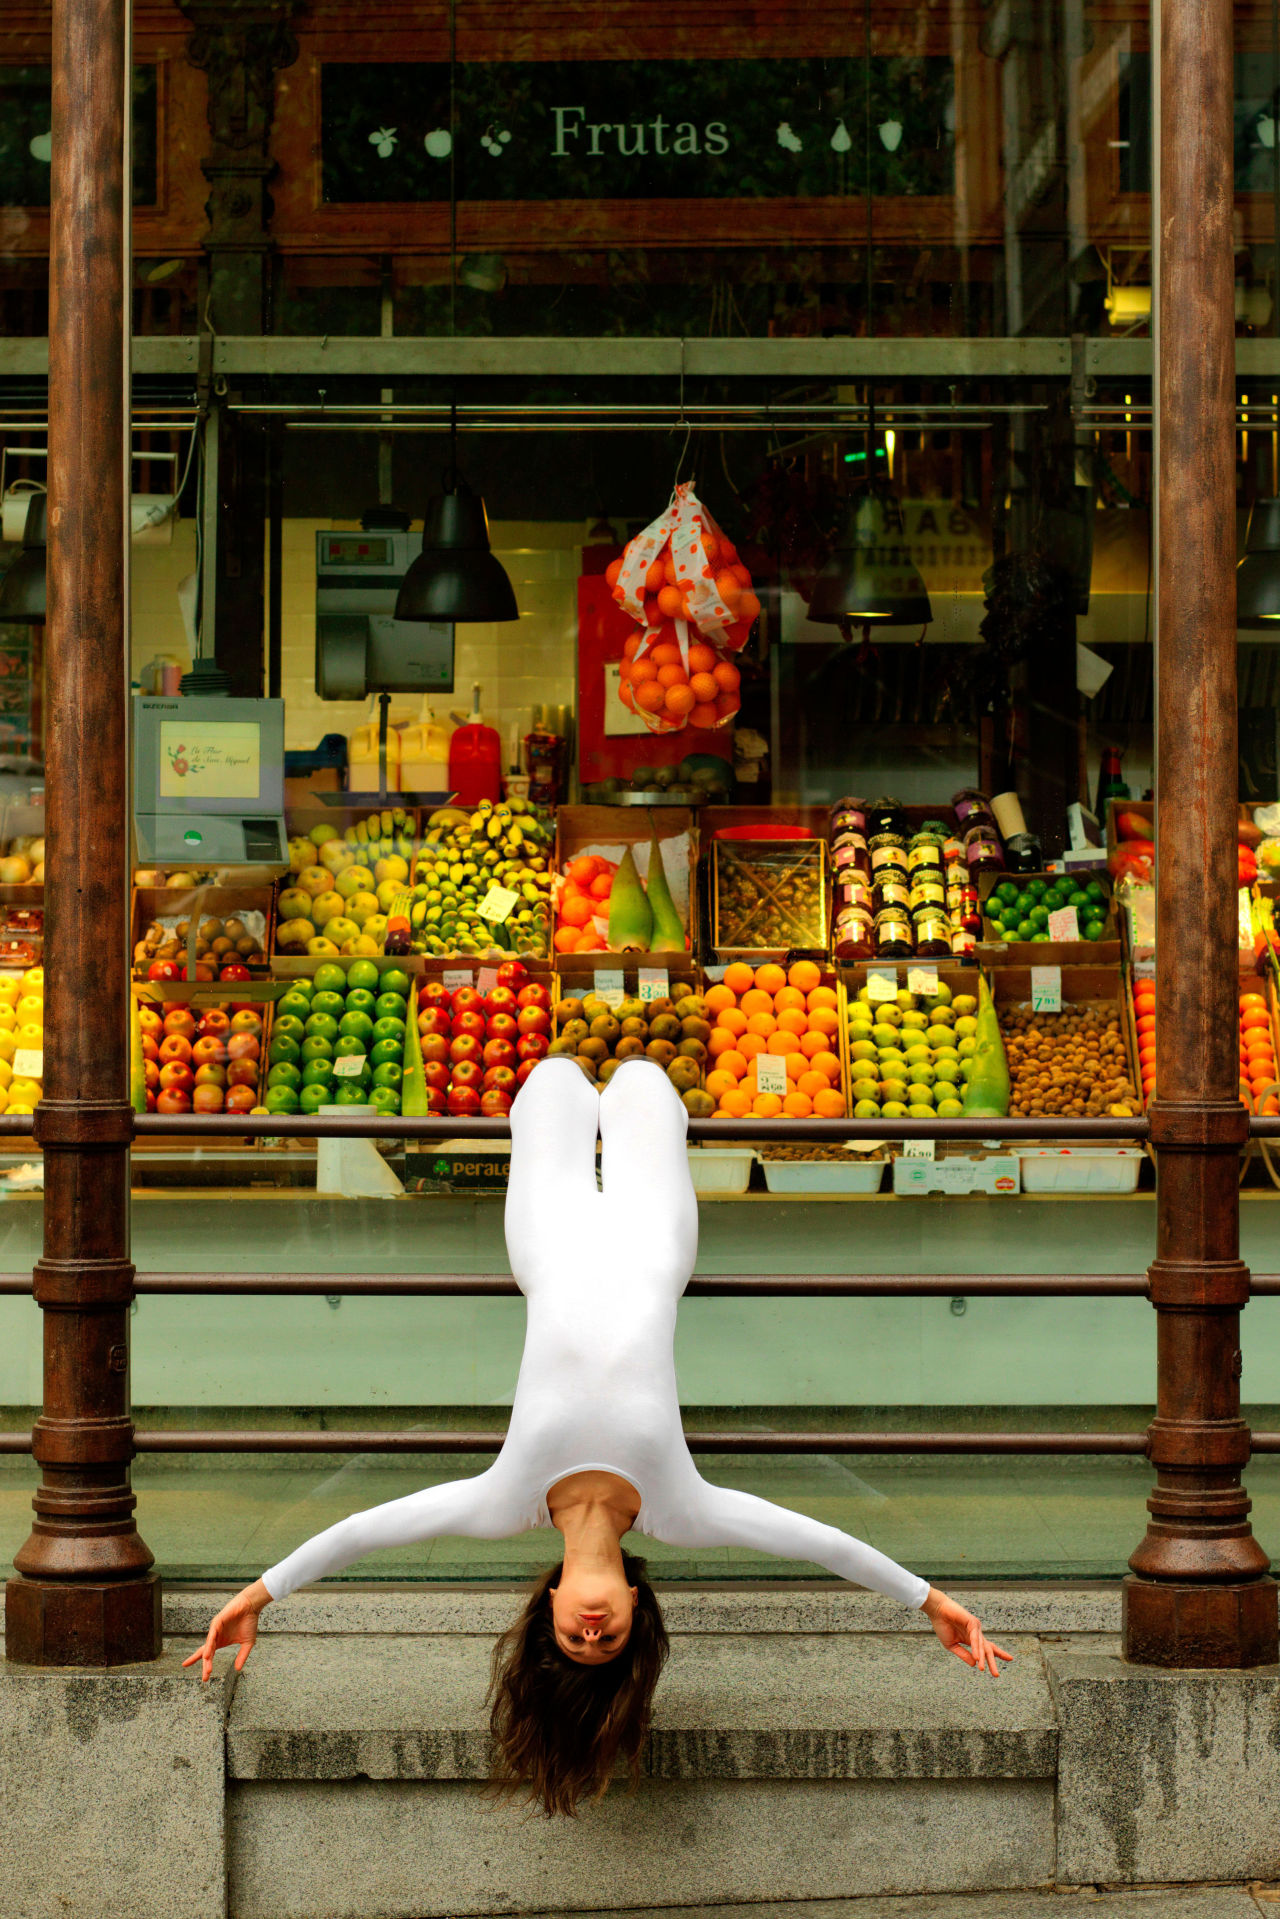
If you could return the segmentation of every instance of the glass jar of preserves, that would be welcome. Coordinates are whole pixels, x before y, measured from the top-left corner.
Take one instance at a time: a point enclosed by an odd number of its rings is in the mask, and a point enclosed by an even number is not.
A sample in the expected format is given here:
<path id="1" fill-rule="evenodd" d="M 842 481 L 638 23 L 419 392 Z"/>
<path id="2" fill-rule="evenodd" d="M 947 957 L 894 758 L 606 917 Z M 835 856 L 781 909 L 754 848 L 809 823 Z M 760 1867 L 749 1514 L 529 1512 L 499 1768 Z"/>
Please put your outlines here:
<path id="1" fill-rule="evenodd" d="M 894 832 L 882 832 L 873 835 L 869 842 L 870 866 L 872 877 L 877 878 L 884 869 L 891 869 L 900 874 L 905 883 L 908 879 L 907 845 L 902 834 Z"/>
<path id="2" fill-rule="evenodd" d="M 913 928 L 916 954 L 922 958 L 936 958 L 950 955 L 952 950 L 951 937 L 952 929 L 944 909 L 933 904 L 921 908 L 913 914 Z"/>
<path id="3" fill-rule="evenodd" d="M 935 905 L 945 910 L 947 889 L 944 884 L 941 869 L 929 869 L 918 869 L 912 878 L 910 892 L 910 904 L 913 911 L 927 905 Z"/>
<path id="4" fill-rule="evenodd" d="M 977 890 L 971 887 L 961 890 L 954 902 L 948 901 L 949 915 L 953 929 L 966 930 L 974 940 L 981 936 L 982 926 L 981 907 Z"/>
<path id="5" fill-rule="evenodd" d="M 862 876 L 846 876 L 836 883 L 833 890 L 832 909 L 834 915 L 853 908 L 865 910 L 870 917 L 874 915 L 872 886 Z"/>
<path id="6" fill-rule="evenodd" d="M 975 936 L 962 928 L 953 927 L 951 937 L 951 948 L 952 956 L 963 958 L 973 954 L 976 943 Z"/>
<path id="7" fill-rule="evenodd" d="M 831 863 L 834 874 L 869 876 L 871 869 L 870 855 L 865 832 L 851 826 L 847 826 L 840 829 L 831 840 Z"/>
<path id="8" fill-rule="evenodd" d="M 913 876 L 923 871 L 936 871 L 941 876 L 943 869 L 943 842 L 932 834 L 922 831 L 911 836 L 908 847 L 908 867 Z"/>
<path id="9" fill-rule="evenodd" d="M 867 805 L 865 815 L 867 832 L 870 838 L 882 833 L 892 834 L 906 842 L 907 824 L 904 810 L 900 801 L 895 798 L 885 796 Z"/>
<path id="10" fill-rule="evenodd" d="M 908 910 L 904 907 L 890 907 L 876 915 L 874 925 L 877 958 L 885 959 L 910 958 L 914 952 L 914 941 L 912 924 Z"/>
<path id="11" fill-rule="evenodd" d="M 984 872 L 1004 871 L 1004 860 L 1003 849 L 993 829 L 979 824 L 971 829 L 966 836 L 965 847 L 965 859 L 971 882 Z"/>
<path id="12" fill-rule="evenodd" d="M 846 797 L 833 804 L 829 817 L 828 837 L 833 841 L 842 830 L 851 829 L 866 835 L 867 827 L 867 803 L 860 798 Z"/>
<path id="13" fill-rule="evenodd" d="M 962 833 L 969 827 L 978 823 L 988 825 L 993 831 L 997 831 L 995 818 L 987 795 L 977 788 L 962 788 L 952 796 L 952 806 Z"/>
<path id="14" fill-rule="evenodd" d="M 833 948 L 836 959 L 844 963 L 851 963 L 868 960 L 875 956 L 876 945 L 872 914 L 866 906 L 851 904 L 837 910 L 833 924 Z"/>
<path id="15" fill-rule="evenodd" d="M 894 867 L 882 867 L 872 882 L 872 912 L 877 915 L 891 907 L 898 907 L 909 914 L 911 907 L 910 888 L 905 873 Z"/>

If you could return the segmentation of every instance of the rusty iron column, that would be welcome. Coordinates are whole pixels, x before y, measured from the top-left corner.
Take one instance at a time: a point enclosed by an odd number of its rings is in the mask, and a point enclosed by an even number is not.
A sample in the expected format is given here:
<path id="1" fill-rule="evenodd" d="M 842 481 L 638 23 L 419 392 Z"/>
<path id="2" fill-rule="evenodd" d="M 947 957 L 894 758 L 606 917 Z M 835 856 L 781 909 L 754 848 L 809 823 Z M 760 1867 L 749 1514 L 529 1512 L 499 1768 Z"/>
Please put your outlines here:
<path id="1" fill-rule="evenodd" d="M 44 1251 L 34 1273 L 34 1295 L 44 1315 L 44 1398 L 32 1443 L 43 1478 L 34 1500 L 36 1520 L 6 1589 L 6 1657 L 31 1664 L 104 1666 L 153 1658 L 160 1646 L 160 1587 L 134 1520 L 128 1321 L 135 1272 L 129 1259 L 128 930 L 127 608 L 125 563 L 128 294 L 124 279 L 126 200 L 127 0 L 54 0 L 52 16 L 53 126 L 50 288 L 47 812 L 45 1097 L 34 1124 L 45 1158 Z"/>
<path id="2" fill-rule="evenodd" d="M 1236 882 L 1237 752 L 1233 241 L 1233 0 L 1159 0 L 1160 25 L 1159 504 L 1157 999 L 1161 1043 L 1150 1129 L 1158 1164 L 1157 1256 L 1148 1274 L 1157 1317 L 1157 1414 L 1149 1433 L 1157 1478 L 1146 1536 L 1130 1560 L 1123 1601 L 1123 1650 L 1130 1660 L 1159 1666 L 1246 1667 L 1277 1661 L 1277 1591 L 1266 1554 L 1253 1536 L 1241 1474 L 1249 1458 L 1250 1431 L 1240 1415 L 1240 1313 L 1249 1298 L 1249 1273 L 1239 1257 L 1238 1153 L 1246 1138 L 1246 1111 L 1238 1099 Z"/>

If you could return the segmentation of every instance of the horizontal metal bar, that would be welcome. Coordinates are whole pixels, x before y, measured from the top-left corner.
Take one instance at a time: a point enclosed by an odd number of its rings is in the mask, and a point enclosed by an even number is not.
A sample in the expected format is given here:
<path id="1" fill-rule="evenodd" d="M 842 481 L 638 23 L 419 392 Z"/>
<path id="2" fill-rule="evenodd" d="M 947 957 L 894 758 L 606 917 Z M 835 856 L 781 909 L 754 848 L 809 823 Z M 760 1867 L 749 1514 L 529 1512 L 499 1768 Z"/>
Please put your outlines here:
<path id="1" fill-rule="evenodd" d="M 955 1119 L 796 1119 L 780 1116 L 773 1119 L 690 1119 L 687 1132 L 692 1140 L 842 1143 L 846 1141 L 913 1139 L 1000 1141 L 1012 1139 L 1139 1139 L 1149 1131 L 1146 1117 Z M 510 1138 L 508 1118 L 462 1120 L 448 1117 L 277 1115 L 163 1115 L 152 1113 L 135 1117 L 135 1133 L 140 1136 L 161 1135 L 185 1139 L 243 1137 L 460 1139 L 473 1140 Z M 21 1131 L 21 1115 L 12 1127 L 4 1125 L 9 1116 L 0 1114 L 0 1131 Z"/>
<path id="2" fill-rule="evenodd" d="M 835 1274 L 694 1274 L 686 1288 L 687 1297 L 980 1297 L 1146 1297 L 1146 1274 L 977 1274 L 949 1273 Z M 506 1273 L 416 1274 L 412 1273 L 139 1272 L 134 1283 L 138 1295 L 170 1297 L 192 1296 L 517 1297 L 517 1283 Z M 0 1295 L 31 1296 L 33 1281 L 28 1273 L 0 1273 Z M 1254 1275 L 1251 1284 L 1254 1295 L 1280 1293 L 1280 1275 Z"/>
<path id="3" fill-rule="evenodd" d="M 602 421 L 548 419 L 531 423 L 502 420 L 466 423 L 467 433 L 650 433 L 668 430 L 664 421 L 619 419 Z M 669 431 L 676 431 L 682 423 L 697 432 L 774 434 L 780 431 L 813 433 L 861 431 L 863 422 L 833 420 L 827 423 L 778 417 L 753 420 L 702 420 L 681 422 L 673 412 Z M 286 430 L 293 432 L 419 434 L 433 429 L 434 422 L 392 421 L 382 424 L 374 412 L 361 421 L 314 419 L 286 421 Z M 990 430 L 990 420 L 912 420 L 904 425 L 903 431 L 934 433 L 964 433 Z"/>
<path id="4" fill-rule="evenodd" d="M 754 1455 L 791 1454 L 849 1454 L 1146 1455 L 1148 1441 L 1145 1432 L 831 1432 L 730 1430 L 687 1434 L 691 1452 Z M 448 1431 L 426 1432 L 346 1429 L 337 1431 L 205 1430 L 137 1431 L 134 1441 L 136 1453 L 235 1454 L 288 1453 L 461 1454 L 496 1455 L 505 1435 L 491 1431 Z M 32 1450 L 28 1434 L 0 1434 L 0 1453 L 20 1454 Z"/>
<path id="5" fill-rule="evenodd" d="M 455 416 L 460 428 L 475 421 L 539 422 L 545 420 L 596 419 L 641 419 L 652 425 L 741 418 L 780 421 L 795 416 L 801 425 L 827 418 L 864 424 L 874 419 L 883 427 L 908 416 L 907 423 L 914 431 L 918 416 L 964 417 L 992 412 L 1004 415 L 1047 411 L 1043 405 L 1029 403 L 932 405 L 894 401 L 875 411 L 859 402 L 815 403 L 784 402 L 772 410 L 763 404 L 671 403 L 548 402 L 543 404 L 490 402 L 476 403 L 418 402 L 309 403 L 284 401 L 262 402 L 229 402 L 227 411 L 249 415 L 282 415 L 296 418 L 338 420 L 350 417 L 452 423 Z"/>

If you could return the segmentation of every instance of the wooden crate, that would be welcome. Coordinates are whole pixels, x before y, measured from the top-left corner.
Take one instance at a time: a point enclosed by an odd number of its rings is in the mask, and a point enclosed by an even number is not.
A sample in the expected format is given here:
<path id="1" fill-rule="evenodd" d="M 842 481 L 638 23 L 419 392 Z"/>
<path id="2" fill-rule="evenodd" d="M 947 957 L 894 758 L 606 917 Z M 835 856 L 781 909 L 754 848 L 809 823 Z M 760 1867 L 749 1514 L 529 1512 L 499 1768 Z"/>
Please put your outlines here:
<path id="1" fill-rule="evenodd" d="M 221 918 L 249 913 L 260 916 L 263 930 L 261 944 L 264 955 L 270 953 L 275 927 L 276 888 L 271 884 L 183 889 L 136 886 L 131 895 L 130 954 L 141 940 L 148 925 L 155 921 L 171 925 L 185 918 L 195 923 L 207 917 Z M 266 958 L 250 967 L 251 978 L 270 978 L 270 963 Z M 133 963 L 134 979 L 145 979 L 148 971 L 145 964 Z"/>
<path id="2" fill-rule="evenodd" d="M 1041 879 L 1047 883 L 1062 878 L 1061 874 L 1043 871 L 1037 873 L 1017 874 L 990 872 L 979 875 L 978 890 L 983 913 L 983 933 L 976 950 L 978 960 L 984 965 L 1027 966 L 1048 964 L 1073 965 L 1115 964 L 1121 959 L 1121 939 L 1117 913 L 1109 877 L 1090 873 L 1080 875 L 1082 883 L 1097 876 L 1104 888 L 1108 902 L 1108 936 L 1098 941 L 1006 942 L 1000 939 L 986 911 L 986 903 L 993 891 L 1007 881 L 1022 887 L 1030 880 Z"/>
<path id="3" fill-rule="evenodd" d="M 620 858 L 624 848 L 648 847 L 651 831 L 656 831 L 673 900 L 684 921 L 689 953 L 696 951 L 698 839 L 696 815 L 690 807 L 663 806 L 650 809 L 581 804 L 557 808 L 554 871 L 561 876 L 567 863 L 579 854 L 596 853 L 611 859 Z M 683 838 L 687 840 L 686 858 L 682 861 L 666 852 L 670 843 Z M 580 956 L 590 961 L 607 960 L 609 955 L 593 952 Z M 551 932 L 553 952 L 558 920 L 553 908 Z M 579 957 L 571 954 L 556 954 L 557 961 Z M 679 956 L 663 955 L 664 960 Z"/>
<path id="4" fill-rule="evenodd" d="M 1119 966 L 1100 964 L 1060 967 L 1062 1009 L 1099 1007 L 1116 1013 L 1124 1046 L 1124 1066 L 1137 1097 L 1129 1102 L 1139 1113 L 1142 1109 L 1141 1082 L 1126 985 Z M 996 967 L 990 969 L 987 976 L 998 1016 L 1009 1007 L 1030 1006 L 1032 998 L 1031 968 L 1027 967 Z"/>

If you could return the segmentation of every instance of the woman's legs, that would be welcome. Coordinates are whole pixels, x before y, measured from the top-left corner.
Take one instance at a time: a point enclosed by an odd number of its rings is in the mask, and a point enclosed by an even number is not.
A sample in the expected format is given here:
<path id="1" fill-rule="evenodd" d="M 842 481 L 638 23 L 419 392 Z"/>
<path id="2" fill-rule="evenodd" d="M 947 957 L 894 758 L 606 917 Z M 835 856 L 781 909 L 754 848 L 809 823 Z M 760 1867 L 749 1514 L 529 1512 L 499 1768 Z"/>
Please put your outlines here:
<path id="1" fill-rule="evenodd" d="M 697 1205 L 686 1155 L 687 1111 L 663 1068 L 650 1061 L 628 1060 L 617 1070 L 600 1096 L 599 1128 L 602 1145 L 602 1179 L 605 1202 L 611 1213 L 624 1212 L 629 1231 L 652 1248 L 654 1257 L 670 1268 L 682 1289 L 694 1267 L 697 1245 Z"/>
<path id="2" fill-rule="evenodd" d="M 553 1057 L 540 1062 L 520 1091 L 511 1111 L 511 1154 L 505 1214 L 506 1237 L 514 1271 L 520 1277 L 516 1261 L 541 1244 L 556 1244 L 563 1236 L 566 1221 L 582 1218 L 582 1208 L 593 1208 L 600 1203 L 594 1168 L 600 1106 L 598 1091 L 572 1058 Z"/>

